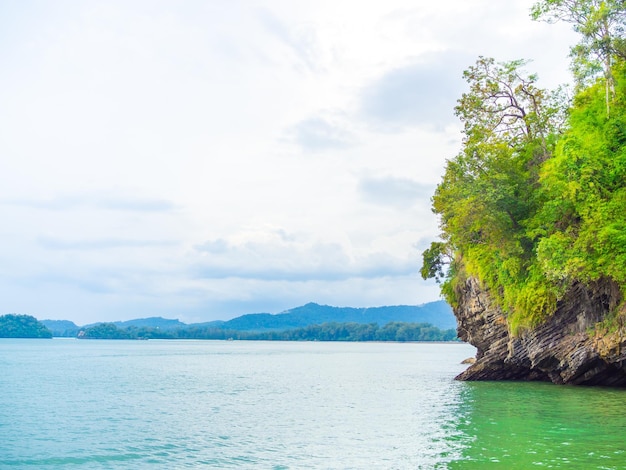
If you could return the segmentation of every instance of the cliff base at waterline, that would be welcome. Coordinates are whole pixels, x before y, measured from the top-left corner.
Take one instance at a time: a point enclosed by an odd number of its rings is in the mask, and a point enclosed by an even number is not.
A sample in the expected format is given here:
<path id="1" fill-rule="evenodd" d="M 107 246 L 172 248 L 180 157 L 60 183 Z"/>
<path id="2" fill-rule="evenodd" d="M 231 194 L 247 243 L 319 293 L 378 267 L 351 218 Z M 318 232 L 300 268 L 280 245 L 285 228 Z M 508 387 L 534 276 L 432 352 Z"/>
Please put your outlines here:
<path id="1" fill-rule="evenodd" d="M 621 300 L 620 290 L 610 281 L 596 283 L 591 286 L 573 285 L 558 304 L 556 312 L 545 322 L 535 328 L 526 330 L 514 336 L 510 333 L 505 316 L 500 308 L 491 301 L 489 293 L 473 278 L 469 278 L 460 286 L 458 305 L 453 309 L 458 322 L 459 338 L 477 347 L 476 362 L 458 376 L 458 380 L 525 380 L 550 381 L 559 384 L 626 386 L 626 338 L 618 327 L 613 333 L 608 330 L 599 331 L 597 325 L 618 306 Z"/>

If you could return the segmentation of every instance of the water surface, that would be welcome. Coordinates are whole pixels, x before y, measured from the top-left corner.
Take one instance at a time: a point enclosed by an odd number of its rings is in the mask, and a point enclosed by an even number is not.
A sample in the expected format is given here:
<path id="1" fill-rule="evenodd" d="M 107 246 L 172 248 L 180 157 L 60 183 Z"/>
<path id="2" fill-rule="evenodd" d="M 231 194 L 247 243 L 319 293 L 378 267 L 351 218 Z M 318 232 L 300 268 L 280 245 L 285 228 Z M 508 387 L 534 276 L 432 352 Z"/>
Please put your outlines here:
<path id="1" fill-rule="evenodd" d="M 265 469 L 332 468 L 446 469 L 479 468 L 626 468 L 624 449 L 626 394 L 619 390 L 560 387 L 544 384 L 463 383 L 452 380 L 464 367 L 461 360 L 474 354 L 474 348 L 463 344 L 332 343 L 312 342 L 7 340 L 0 340 L 0 468 L 56 469 L 143 468 L 260 468 Z"/>

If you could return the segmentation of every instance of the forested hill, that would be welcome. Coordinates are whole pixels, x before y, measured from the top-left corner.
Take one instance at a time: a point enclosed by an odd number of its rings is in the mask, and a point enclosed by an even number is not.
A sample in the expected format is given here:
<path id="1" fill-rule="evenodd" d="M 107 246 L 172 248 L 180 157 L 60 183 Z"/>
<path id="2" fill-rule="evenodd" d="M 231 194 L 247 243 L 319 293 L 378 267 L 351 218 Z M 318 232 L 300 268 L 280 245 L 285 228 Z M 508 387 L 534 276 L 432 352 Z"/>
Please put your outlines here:
<path id="1" fill-rule="evenodd" d="M 364 324 L 375 323 L 381 326 L 390 322 L 428 323 L 441 329 L 456 328 L 456 321 L 448 304 L 443 301 L 437 301 L 418 306 L 390 306 L 366 308 L 336 307 L 311 303 L 274 315 L 265 313 L 251 314 L 244 315 L 225 322 L 211 322 L 210 326 L 218 326 L 223 329 L 244 331 L 282 330 L 306 327 L 306 326 L 333 322 L 340 323 L 357 323 Z"/>
<path id="2" fill-rule="evenodd" d="M 46 328 L 43 324 L 33 317 L 28 315 L 9 314 L 0 316 L 0 338 L 52 338 L 52 332 Z"/>

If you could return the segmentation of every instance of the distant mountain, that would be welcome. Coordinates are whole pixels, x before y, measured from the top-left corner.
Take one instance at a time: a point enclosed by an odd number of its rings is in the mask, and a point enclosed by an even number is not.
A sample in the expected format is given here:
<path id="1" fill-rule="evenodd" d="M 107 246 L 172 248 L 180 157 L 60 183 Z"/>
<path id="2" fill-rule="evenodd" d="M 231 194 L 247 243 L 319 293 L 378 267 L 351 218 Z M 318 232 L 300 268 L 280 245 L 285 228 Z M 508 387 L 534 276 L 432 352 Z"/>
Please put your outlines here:
<path id="1" fill-rule="evenodd" d="M 366 308 L 336 307 L 311 303 L 276 314 L 261 313 L 253 314 L 248 314 L 214 325 L 215 327 L 228 330 L 245 331 L 282 330 L 300 328 L 312 325 L 334 322 L 339 323 L 375 323 L 381 326 L 390 322 L 428 323 L 443 330 L 447 329 L 456 328 L 456 320 L 449 305 L 444 301 L 438 301 L 416 306 L 390 306 Z"/>
<path id="2" fill-rule="evenodd" d="M 181 328 L 188 326 L 176 319 L 167 319 L 160 317 L 151 317 L 147 318 L 137 319 L 126 321 L 113 322 L 114 325 L 120 328 L 136 327 L 140 328 L 144 327 L 157 328 L 164 330 L 169 330 Z"/>
<path id="3" fill-rule="evenodd" d="M 55 337 L 75 337 L 80 329 L 81 328 L 71 321 L 65 320 L 41 320 L 40 322 L 50 330 Z"/>

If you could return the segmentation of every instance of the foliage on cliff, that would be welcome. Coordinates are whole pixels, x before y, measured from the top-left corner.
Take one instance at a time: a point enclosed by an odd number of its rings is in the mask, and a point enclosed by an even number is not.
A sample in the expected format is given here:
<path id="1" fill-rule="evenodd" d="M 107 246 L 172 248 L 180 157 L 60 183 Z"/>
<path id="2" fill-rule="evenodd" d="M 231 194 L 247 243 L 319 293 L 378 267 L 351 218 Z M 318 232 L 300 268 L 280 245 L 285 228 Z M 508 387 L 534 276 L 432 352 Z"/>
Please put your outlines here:
<path id="1" fill-rule="evenodd" d="M 442 290 L 448 301 L 455 305 L 455 286 L 467 275 L 475 276 L 487 287 L 507 314 L 512 330 L 538 324 L 555 310 L 556 303 L 573 283 L 611 279 L 626 291 L 626 61 L 622 50 L 626 2 L 590 0 L 543 0 L 532 9 L 534 17 L 570 21 L 583 38 L 572 50 L 573 66 L 577 86 L 575 98 L 570 103 L 560 90 L 548 91 L 536 87 L 537 76 L 524 73 L 525 61 L 501 63 L 482 57 L 464 73 L 470 89 L 459 100 L 456 113 L 465 126 L 462 151 L 447 163 L 446 171 L 433 197 L 433 210 L 441 217 L 442 241 L 434 242 L 423 256 L 422 276 L 443 279 Z"/>

